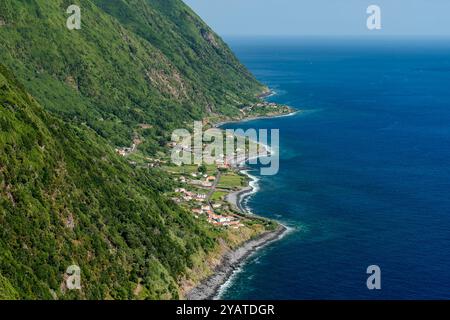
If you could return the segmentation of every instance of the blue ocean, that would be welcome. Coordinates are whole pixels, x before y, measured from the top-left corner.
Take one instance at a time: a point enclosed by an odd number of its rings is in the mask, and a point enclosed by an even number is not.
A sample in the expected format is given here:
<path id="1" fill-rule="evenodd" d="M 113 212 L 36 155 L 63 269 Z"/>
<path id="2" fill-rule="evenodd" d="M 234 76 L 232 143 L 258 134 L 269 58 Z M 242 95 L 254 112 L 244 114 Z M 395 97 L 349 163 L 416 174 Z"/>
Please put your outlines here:
<path id="1" fill-rule="evenodd" d="M 254 213 L 280 221 L 291 228 L 289 235 L 254 254 L 224 288 L 221 297 L 225 299 L 450 299 L 450 39 L 379 39 L 247 38 L 242 39 L 226 39 L 240 59 L 258 78 L 278 93 L 269 100 L 292 106 L 302 111 L 293 116 L 231 124 L 227 128 L 255 128 L 280 129 L 280 172 L 274 176 L 260 176 L 257 170 L 251 173 L 259 179 L 259 191 L 247 199 L 247 205 Z M 366 268 L 377 264 L 381 269 L 381 290 L 368 290 Z"/>

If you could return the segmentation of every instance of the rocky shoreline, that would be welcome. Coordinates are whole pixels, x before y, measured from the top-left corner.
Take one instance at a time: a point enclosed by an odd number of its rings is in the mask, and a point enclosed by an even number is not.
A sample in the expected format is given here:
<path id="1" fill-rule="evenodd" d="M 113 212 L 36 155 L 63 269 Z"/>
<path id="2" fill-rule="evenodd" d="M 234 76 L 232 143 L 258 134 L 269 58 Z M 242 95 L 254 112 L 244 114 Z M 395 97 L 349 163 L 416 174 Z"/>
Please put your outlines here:
<path id="1" fill-rule="evenodd" d="M 227 252 L 222 258 L 221 263 L 217 266 L 212 275 L 204 280 L 186 295 L 186 300 L 211 300 L 217 297 L 221 288 L 229 279 L 232 275 L 243 263 L 249 256 L 270 243 L 279 239 L 289 230 L 283 224 L 278 224 L 277 228 L 272 231 L 268 231 L 260 235 L 253 239 L 249 240 L 236 249 Z M 248 213 L 243 204 L 243 200 L 254 191 L 254 187 L 250 185 L 240 190 L 226 195 L 226 200 L 244 214 Z M 251 178 L 252 178 L 244 169 L 239 170 Z M 238 161 L 237 166 L 241 163 L 249 159 L 243 159 L 242 161 Z"/>
<path id="2" fill-rule="evenodd" d="M 213 124 L 212 127 L 217 128 L 219 128 L 224 125 L 229 124 L 258 120 L 271 119 L 277 118 L 288 117 L 293 116 L 302 111 L 300 110 L 293 109 L 288 113 L 281 113 L 273 115 L 258 116 L 252 117 L 248 117 L 241 119 L 230 120 L 226 120 L 219 122 Z"/>
<path id="3" fill-rule="evenodd" d="M 288 230 L 286 226 L 279 223 L 277 227 L 274 231 L 268 231 L 260 235 L 253 239 L 248 240 L 236 249 L 231 250 L 224 254 L 220 263 L 215 269 L 212 275 L 204 280 L 185 295 L 187 300 L 211 300 L 217 297 L 221 288 L 229 279 L 232 275 L 243 263 L 246 259 L 258 250 L 271 243 L 281 238 Z M 242 189 L 227 195 L 226 200 L 244 214 L 248 213 L 243 204 L 243 200 L 254 191 L 254 186 L 250 185 Z M 255 117 L 248 117 L 244 119 L 227 121 L 216 123 L 212 126 L 218 128 L 228 123 L 247 121 L 261 119 L 290 116 L 296 114 L 298 110 L 291 109 L 291 112 L 265 116 Z M 249 158 L 237 160 L 234 166 L 239 167 L 240 163 L 245 163 Z M 261 98 L 272 95 L 273 91 L 270 90 L 262 94 Z M 245 174 L 251 179 L 253 178 L 247 173 L 245 169 L 238 170 Z"/>
<path id="4" fill-rule="evenodd" d="M 286 226 L 279 225 L 276 230 L 264 233 L 254 239 L 247 241 L 237 249 L 227 252 L 223 257 L 221 262 L 214 271 L 214 274 L 203 281 L 186 295 L 186 300 L 211 300 L 215 298 L 219 292 L 221 287 L 249 256 L 258 250 L 283 236 L 287 230 Z"/>

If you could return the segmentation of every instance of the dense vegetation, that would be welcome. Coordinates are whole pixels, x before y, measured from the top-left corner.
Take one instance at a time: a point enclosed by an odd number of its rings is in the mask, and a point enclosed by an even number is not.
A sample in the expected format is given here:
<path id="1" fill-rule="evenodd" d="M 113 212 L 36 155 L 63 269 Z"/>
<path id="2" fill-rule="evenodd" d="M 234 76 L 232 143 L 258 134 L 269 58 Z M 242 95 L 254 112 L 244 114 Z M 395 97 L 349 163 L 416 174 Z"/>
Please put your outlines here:
<path id="1" fill-rule="evenodd" d="M 261 86 L 237 60 L 225 43 L 180 0 L 31 0 L 27 1 L 11 0 L 2 0 L 0 4 L 0 60 L 9 67 L 35 98 L 48 110 L 58 114 L 67 120 L 86 124 L 115 145 L 130 146 L 134 130 L 139 123 L 152 125 L 144 133 L 146 141 L 141 147 L 152 153 L 162 144 L 173 128 L 182 126 L 184 122 L 201 118 L 207 113 L 217 113 L 238 114 L 238 108 L 253 98 L 261 90 Z M 66 26 L 66 9 L 73 3 L 81 5 L 82 29 L 69 31 Z"/>
<path id="2" fill-rule="evenodd" d="M 146 170 L 135 170 L 116 156 L 110 147 L 90 129 L 69 126 L 47 113 L 15 82 L 4 68 L 0 66 L 0 182 L 0 292 L 27 298 L 52 298 L 52 293 L 60 297 L 64 291 L 63 275 L 68 265 L 77 264 L 82 268 L 83 280 L 83 289 L 81 293 L 70 292 L 64 297 L 71 298 L 75 294 L 82 294 L 82 298 L 134 298 L 133 292 L 140 280 L 143 287 L 142 297 L 153 298 L 173 298 L 178 296 L 176 281 L 191 264 L 191 257 L 194 253 L 211 249 L 214 244 L 213 237 L 207 227 L 195 222 L 192 216 L 158 194 L 170 188 L 170 183 L 158 173 Z"/>
<path id="3" fill-rule="evenodd" d="M 201 119 L 207 114 L 239 115 L 239 108 L 253 101 L 262 87 L 237 60 L 224 42 L 186 6 L 178 0 L 1 0 L 0 5 L 0 60 L 6 67 L 0 65 L 0 298 L 59 299 L 83 298 L 88 299 L 175 298 L 179 296 L 179 282 L 191 268 L 204 261 L 205 253 L 214 249 L 222 233 L 199 221 L 162 195 L 172 188 L 170 179 L 159 171 L 134 168 L 114 153 L 114 146 L 129 146 L 138 127 L 144 141 L 140 146 L 145 153 L 152 153 L 163 146 L 172 129 L 194 119 Z M 81 291 L 66 291 L 64 276 L 67 267 L 73 264 L 80 265 L 83 277 Z M 67 6 L 76 3 L 82 8 L 82 29 L 70 31 L 66 28 Z"/>

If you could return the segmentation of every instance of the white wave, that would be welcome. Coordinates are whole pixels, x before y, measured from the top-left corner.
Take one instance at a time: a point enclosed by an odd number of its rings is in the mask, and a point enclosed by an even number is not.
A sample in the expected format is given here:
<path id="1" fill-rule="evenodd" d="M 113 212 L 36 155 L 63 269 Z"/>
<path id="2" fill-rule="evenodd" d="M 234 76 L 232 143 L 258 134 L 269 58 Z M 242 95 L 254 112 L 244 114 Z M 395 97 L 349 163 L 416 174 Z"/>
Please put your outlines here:
<path id="1" fill-rule="evenodd" d="M 273 117 L 276 118 L 290 117 L 294 116 L 300 112 L 300 110 L 296 110 L 296 111 L 286 114 Z"/>
<path id="2" fill-rule="evenodd" d="M 243 170 L 242 173 L 249 177 L 250 180 L 249 185 L 251 188 L 251 190 L 243 195 L 242 196 L 239 200 L 240 201 L 242 206 L 248 214 L 253 214 L 252 210 L 251 209 L 248 205 L 248 201 L 250 200 L 251 196 L 257 193 L 260 189 L 259 183 L 260 179 L 255 176 L 251 175 L 248 170 Z"/>
<path id="3" fill-rule="evenodd" d="M 230 277 L 227 280 L 220 288 L 217 293 L 213 300 L 221 300 L 224 293 L 233 285 L 237 275 L 243 271 L 243 264 L 242 266 L 234 270 Z"/>
<path id="4" fill-rule="evenodd" d="M 272 89 L 270 89 L 270 92 L 272 92 L 265 97 L 266 98 L 268 98 L 278 95 L 277 91 L 276 91 Z"/>
<path id="5" fill-rule="evenodd" d="M 260 257 L 262 253 L 261 249 L 265 248 L 269 246 L 273 243 L 278 241 L 282 239 L 295 230 L 297 228 L 283 225 L 287 230 L 281 235 L 277 237 L 277 238 L 265 243 L 259 247 L 255 248 L 255 249 L 245 260 L 239 267 L 235 269 L 231 275 L 223 285 L 221 286 L 213 300 L 221 300 L 224 294 L 234 283 L 238 275 L 243 272 L 245 266 L 250 263 L 254 262 L 258 263 Z M 260 254 L 257 258 L 253 260 L 252 259 L 256 254 Z"/>

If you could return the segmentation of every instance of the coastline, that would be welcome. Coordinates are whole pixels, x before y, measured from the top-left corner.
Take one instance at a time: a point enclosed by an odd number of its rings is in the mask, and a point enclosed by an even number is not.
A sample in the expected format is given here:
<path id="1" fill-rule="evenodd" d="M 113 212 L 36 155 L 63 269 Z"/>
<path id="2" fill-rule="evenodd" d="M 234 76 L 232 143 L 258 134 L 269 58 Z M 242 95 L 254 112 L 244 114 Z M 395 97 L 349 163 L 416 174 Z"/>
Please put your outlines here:
<path id="1" fill-rule="evenodd" d="M 250 179 L 249 186 L 237 191 L 233 192 L 229 194 L 225 197 L 226 201 L 239 210 L 241 213 L 248 214 L 254 214 L 246 209 L 243 204 L 244 200 L 251 195 L 257 192 L 257 187 L 255 186 L 258 181 L 258 179 L 253 176 L 249 174 L 247 169 L 239 170 L 239 171 L 244 174 Z"/>
<path id="2" fill-rule="evenodd" d="M 274 221 L 277 223 L 277 229 L 264 232 L 256 237 L 245 242 L 238 247 L 224 254 L 219 264 L 215 269 L 212 275 L 202 281 L 185 295 L 186 300 L 215 300 L 221 292 L 223 288 L 233 275 L 246 261 L 249 257 L 268 245 L 280 239 L 287 234 L 289 228 L 278 221 Z M 256 183 L 257 179 L 249 174 L 247 168 L 238 170 L 248 176 L 251 181 L 248 186 L 240 190 L 227 195 L 226 200 L 233 205 L 243 214 L 249 214 L 259 218 L 259 216 L 245 209 L 243 205 L 244 199 L 254 193 L 258 189 L 252 183 Z M 249 159 L 244 159 L 236 164 L 237 167 Z"/>
<path id="3" fill-rule="evenodd" d="M 291 109 L 294 111 L 287 113 L 274 115 L 272 116 L 269 115 L 265 116 L 247 117 L 242 119 L 236 120 L 227 120 L 216 123 L 212 125 L 212 127 L 217 128 L 219 128 L 224 125 L 229 124 L 237 123 L 246 122 L 257 120 L 272 119 L 287 117 L 293 116 L 300 112 L 301 112 L 301 110 Z"/>
<path id="4" fill-rule="evenodd" d="M 186 295 L 186 300 L 213 300 L 219 293 L 221 288 L 232 275 L 242 264 L 249 257 L 260 249 L 281 238 L 285 234 L 288 229 L 283 225 L 279 224 L 276 230 L 266 232 L 253 239 L 246 242 L 236 249 L 228 251 L 223 257 L 221 263 L 216 268 L 213 275 L 212 275 L 203 281 Z"/>
<path id="5" fill-rule="evenodd" d="M 229 281 L 232 276 L 245 262 L 250 256 L 271 243 L 280 239 L 286 234 L 289 229 L 278 221 L 276 221 L 277 227 L 275 230 L 267 231 L 254 238 L 245 242 L 237 248 L 229 251 L 223 255 L 221 261 L 214 271 L 212 275 L 202 281 L 185 295 L 186 300 L 212 300 L 218 297 L 224 285 Z M 249 211 L 243 206 L 244 199 L 256 192 L 258 188 L 255 185 L 259 179 L 249 174 L 247 168 L 241 168 L 249 158 L 245 158 L 236 160 L 235 166 L 239 171 L 247 176 L 250 180 L 249 185 L 242 189 L 228 194 L 225 199 L 243 214 L 250 214 L 257 217 L 259 216 Z M 263 119 L 270 119 L 296 115 L 301 110 L 293 110 L 292 112 L 270 116 L 253 117 L 237 120 L 233 120 L 216 123 L 213 127 L 218 128 L 226 124 L 242 122 Z M 275 94 L 272 90 L 266 95 L 269 96 Z M 265 146 L 270 151 L 270 147 Z"/>
<path id="6" fill-rule="evenodd" d="M 233 119 L 223 120 L 212 124 L 212 128 L 218 128 L 224 125 L 234 123 L 246 122 L 256 120 L 271 119 L 292 116 L 302 111 L 295 108 L 289 106 L 290 112 L 286 113 L 277 113 L 258 116 L 246 116 L 240 119 Z M 268 88 L 261 93 L 257 98 L 263 101 L 268 98 L 277 95 L 277 92 Z"/>
<path id="7" fill-rule="evenodd" d="M 254 188 L 250 186 L 247 187 L 241 190 L 228 194 L 225 199 L 229 203 L 238 209 L 240 212 L 245 213 L 247 212 L 242 204 L 244 199 L 250 194 L 254 191 Z"/>

